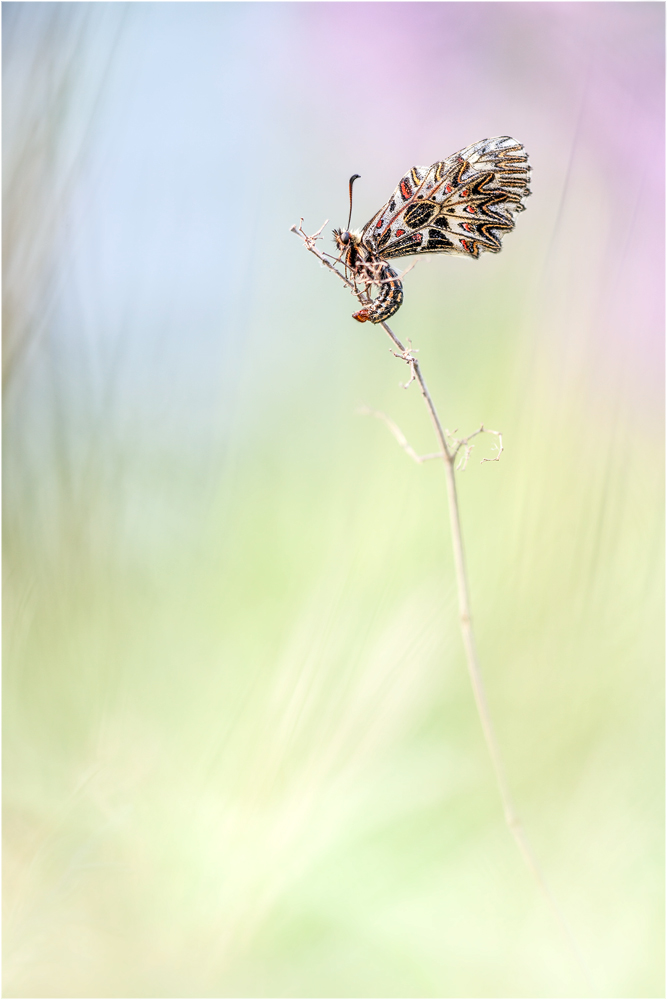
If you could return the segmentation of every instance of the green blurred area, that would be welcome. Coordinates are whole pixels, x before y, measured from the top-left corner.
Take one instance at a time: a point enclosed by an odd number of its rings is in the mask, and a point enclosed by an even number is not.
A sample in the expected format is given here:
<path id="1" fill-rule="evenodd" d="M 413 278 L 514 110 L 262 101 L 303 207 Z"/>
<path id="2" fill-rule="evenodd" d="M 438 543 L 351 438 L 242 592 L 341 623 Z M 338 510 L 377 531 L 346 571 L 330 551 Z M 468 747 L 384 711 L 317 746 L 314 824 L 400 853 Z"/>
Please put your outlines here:
<path id="1" fill-rule="evenodd" d="M 219 393 L 239 400 L 218 439 L 171 431 L 172 387 L 157 354 L 141 400 L 157 413 L 153 425 L 109 388 L 115 375 L 101 344 L 102 319 L 83 316 L 74 349 L 30 339 L 36 326 L 11 320 L 31 350 L 7 382 L 4 433 L 4 996 L 554 997 L 586 995 L 580 969 L 506 829 L 470 689 L 461 645 L 442 467 L 412 464 L 381 422 L 357 413 L 364 403 L 389 414 L 421 453 L 434 449 L 426 411 L 381 331 L 353 325 L 351 298 L 308 257 L 285 226 L 285 274 L 297 269 L 303 286 L 279 300 L 280 272 L 257 304 L 261 320 L 248 325 L 249 354 L 230 354 Z M 407 279 L 400 331 L 411 338 L 445 426 L 466 435 L 482 423 L 503 433 L 505 452 L 492 464 L 494 438 L 480 437 L 458 482 L 480 660 L 510 782 L 526 831 L 602 997 L 664 995 L 664 509 L 662 393 L 628 342 L 598 344 L 595 320 L 613 292 L 603 242 L 573 264 L 570 245 L 517 249 L 469 270 L 457 260 L 420 265 Z M 553 224 L 555 204 L 543 196 L 518 223 L 534 233 Z M 589 190 L 584 169 L 559 222 L 568 233 Z M 258 334 L 264 314 L 276 316 L 271 338 Z M 49 261 L 55 244 L 41 231 Z"/>
<path id="2" fill-rule="evenodd" d="M 582 988 L 565 943 L 505 832 L 468 685 L 458 633 L 442 469 L 413 466 L 379 422 L 356 416 L 351 405 L 309 428 L 279 413 L 265 442 L 235 460 L 233 476 L 213 486 L 205 518 L 182 500 L 170 529 L 162 505 L 185 475 L 177 464 L 147 473 L 130 517 L 120 519 L 131 472 L 105 489 L 94 471 L 77 499 L 36 523 L 26 508 L 6 510 L 5 659 L 5 989 L 7 995 L 310 996 L 579 995 Z M 530 427 L 518 418 L 513 396 L 497 388 L 493 409 L 505 433 L 506 451 L 498 465 L 471 463 L 459 479 L 481 660 L 513 790 L 537 851 L 605 995 L 658 995 L 662 942 L 662 487 L 658 442 L 638 441 L 583 412 L 556 420 L 548 386 L 535 386 L 529 401 Z M 386 409 L 414 406 L 417 437 L 429 438 L 414 385 L 402 400 L 392 377 L 383 389 L 371 354 L 385 349 L 377 337 L 356 356 L 357 375 Z M 472 329 L 464 370 L 479 373 L 477 350 L 484 330 Z"/>

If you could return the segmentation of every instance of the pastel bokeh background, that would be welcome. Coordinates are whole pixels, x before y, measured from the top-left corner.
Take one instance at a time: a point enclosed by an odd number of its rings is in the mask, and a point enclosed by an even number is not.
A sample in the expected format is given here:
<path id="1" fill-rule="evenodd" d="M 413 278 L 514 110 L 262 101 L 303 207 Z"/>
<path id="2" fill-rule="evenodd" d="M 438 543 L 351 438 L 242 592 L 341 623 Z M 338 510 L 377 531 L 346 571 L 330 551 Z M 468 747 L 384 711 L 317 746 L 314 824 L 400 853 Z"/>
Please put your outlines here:
<path id="1" fill-rule="evenodd" d="M 364 224 L 412 164 L 429 164 L 486 135 L 513 134 L 531 153 L 533 196 L 501 253 L 472 260 L 423 257 L 408 277 L 395 331 L 413 342 L 446 426 L 469 432 L 482 423 L 504 431 L 502 462 L 479 465 L 490 446 L 480 442 L 459 484 L 480 658 L 509 778 L 524 824 L 601 997 L 664 997 L 664 848 L 663 637 L 664 5 L 657 3 L 594 3 L 3 3 L 4 215 L 4 995 L 10 997 L 576 997 L 588 995 L 581 973 L 504 825 L 466 674 L 459 634 L 442 468 L 412 464 L 380 423 L 356 414 L 361 403 L 388 412 L 421 452 L 434 449 L 426 413 L 381 330 L 352 322 L 353 298 L 307 254 L 288 228 L 303 215 L 308 231 L 346 223 L 348 177 L 357 172 L 354 222 Z"/>

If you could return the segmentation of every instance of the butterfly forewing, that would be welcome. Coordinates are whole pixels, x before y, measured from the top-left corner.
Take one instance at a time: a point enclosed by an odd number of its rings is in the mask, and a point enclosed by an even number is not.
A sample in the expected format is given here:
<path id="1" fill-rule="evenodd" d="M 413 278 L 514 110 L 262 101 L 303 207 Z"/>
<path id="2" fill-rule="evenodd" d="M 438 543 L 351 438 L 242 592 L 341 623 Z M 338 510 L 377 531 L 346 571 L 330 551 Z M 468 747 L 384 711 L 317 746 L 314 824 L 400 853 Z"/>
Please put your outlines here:
<path id="1" fill-rule="evenodd" d="M 420 253 L 447 253 L 478 257 L 481 251 L 499 252 L 503 234 L 514 228 L 513 213 L 524 209 L 523 199 L 531 193 L 528 187 L 530 169 L 526 152 L 520 144 L 510 137 L 505 136 L 482 140 L 429 167 L 415 166 L 403 177 L 386 205 L 367 223 L 362 232 L 361 241 L 372 254 L 388 259 Z"/>

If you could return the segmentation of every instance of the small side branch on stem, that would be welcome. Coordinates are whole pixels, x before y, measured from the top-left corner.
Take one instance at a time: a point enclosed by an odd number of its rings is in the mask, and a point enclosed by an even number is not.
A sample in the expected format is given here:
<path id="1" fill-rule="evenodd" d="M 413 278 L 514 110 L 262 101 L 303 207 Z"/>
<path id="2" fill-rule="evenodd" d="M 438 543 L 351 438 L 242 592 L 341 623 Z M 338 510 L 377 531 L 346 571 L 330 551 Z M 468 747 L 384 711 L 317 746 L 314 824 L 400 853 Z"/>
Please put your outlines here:
<path id="1" fill-rule="evenodd" d="M 491 430 L 481 425 L 478 429 L 465 438 L 458 439 L 454 438 L 455 430 L 453 433 L 446 430 L 446 433 L 450 439 L 454 458 L 462 448 L 464 453 L 455 471 L 464 471 L 466 467 L 474 445 L 468 444 L 472 439 L 478 435 L 485 433 L 497 436 L 499 443 L 495 446 L 497 449 L 497 454 L 494 458 L 485 457 L 481 459 L 480 463 L 499 461 L 504 448 L 503 447 L 502 432 Z"/>
<path id="2" fill-rule="evenodd" d="M 376 417 L 384 422 L 398 443 L 417 464 L 421 464 L 429 460 L 443 458 L 442 452 L 437 452 L 419 456 L 409 443 L 403 433 L 394 421 L 381 411 L 374 410 L 364 405 L 357 410 L 358 415 Z"/>

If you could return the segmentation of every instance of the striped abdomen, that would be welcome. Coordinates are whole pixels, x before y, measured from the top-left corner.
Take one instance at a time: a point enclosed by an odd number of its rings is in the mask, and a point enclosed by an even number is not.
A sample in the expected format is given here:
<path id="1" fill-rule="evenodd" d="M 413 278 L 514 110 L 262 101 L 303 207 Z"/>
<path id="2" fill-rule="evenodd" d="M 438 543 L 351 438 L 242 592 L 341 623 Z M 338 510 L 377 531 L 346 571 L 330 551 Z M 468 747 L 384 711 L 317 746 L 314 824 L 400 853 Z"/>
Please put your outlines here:
<path id="1" fill-rule="evenodd" d="M 403 294 L 402 285 L 395 271 L 385 262 L 378 262 L 373 278 L 380 286 L 380 292 L 370 306 L 363 308 L 352 315 L 358 322 L 366 322 L 379 323 L 387 320 L 396 313 L 403 301 Z"/>

